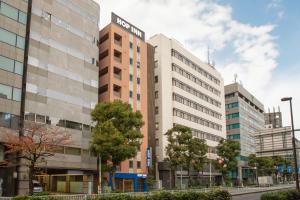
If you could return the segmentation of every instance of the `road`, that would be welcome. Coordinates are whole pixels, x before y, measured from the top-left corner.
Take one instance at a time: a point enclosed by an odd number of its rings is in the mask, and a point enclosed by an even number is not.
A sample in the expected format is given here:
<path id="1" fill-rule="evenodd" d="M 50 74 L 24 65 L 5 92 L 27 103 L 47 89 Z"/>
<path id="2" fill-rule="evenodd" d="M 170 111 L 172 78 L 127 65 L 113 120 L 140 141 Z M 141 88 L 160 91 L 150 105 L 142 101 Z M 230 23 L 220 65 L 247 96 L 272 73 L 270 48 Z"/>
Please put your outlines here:
<path id="1" fill-rule="evenodd" d="M 248 194 L 250 193 L 246 194 L 236 195 L 232 197 L 232 200 L 260 200 L 261 195 L 265 193 L 271 192 L 273 191 L 266 191 L 264 192 L 252 193 Z M 286 187 L 285 189 L 281 189 L 283 190 L 287 189 Z M 278 189 L 277 191 L 279 191 Z"/>
<path id="2" fill-rule="evenodd" d="M 253 194 L 249 194 L 234 196 L 233 195 L 232 200 L 260 200 L 260 198 L 263 193 L 251 193 Z"/>

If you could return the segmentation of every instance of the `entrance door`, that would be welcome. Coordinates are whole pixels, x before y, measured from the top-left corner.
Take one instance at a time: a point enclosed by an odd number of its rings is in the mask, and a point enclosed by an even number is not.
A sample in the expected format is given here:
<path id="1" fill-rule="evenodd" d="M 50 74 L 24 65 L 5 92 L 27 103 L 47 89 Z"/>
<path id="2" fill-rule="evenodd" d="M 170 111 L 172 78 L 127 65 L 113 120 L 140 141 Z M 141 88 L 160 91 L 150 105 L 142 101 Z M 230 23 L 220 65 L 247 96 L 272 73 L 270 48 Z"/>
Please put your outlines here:
<path id="1" fill-rule="evenodd" d="M 124 179 L 124 192 L 133 192 L 134 190 L 134 183 L 133 179 Z"/>

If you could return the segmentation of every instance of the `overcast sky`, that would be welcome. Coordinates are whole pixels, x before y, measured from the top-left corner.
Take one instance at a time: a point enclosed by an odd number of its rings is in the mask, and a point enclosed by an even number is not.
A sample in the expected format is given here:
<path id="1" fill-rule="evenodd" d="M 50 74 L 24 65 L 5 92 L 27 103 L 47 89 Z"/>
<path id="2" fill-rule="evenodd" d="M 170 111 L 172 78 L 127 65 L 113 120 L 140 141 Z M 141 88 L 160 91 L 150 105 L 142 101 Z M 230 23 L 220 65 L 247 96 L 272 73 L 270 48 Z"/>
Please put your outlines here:
<path id="1" fill-rule="evenodd" d="M 294 112 L 296 128 L 300 128 L 300 92 L 298 88 L 300 84 L 300 56 L 299 52 L 300 42 L 300 11 L 300 0 L 294 0 L 285 1 L 277 0 L 156 0 L 98 0 L 100 4 L 100 27 L 107 25 L 110 21 L 111 11 L 115 13 L 146 32 L 146 39 L 157 33 L 162 33 L 179 41 L 194 54 L 204 61 L 207 61 L 207 47 L 209 46 L 211 53 L 211 58 L 216 62 L 216 67 L 222 74 L 226 85 L 234 81 L 234 73 L 238 74 L 238 80 L 242 82 L 243 86 L 263 103 L 266 109 L 280 106 L 284 116 L 284 125 L 290 125 L 289 108 L 287 103 L 281 103 L 280 98 L 284 96 L 293 96 Z"/>

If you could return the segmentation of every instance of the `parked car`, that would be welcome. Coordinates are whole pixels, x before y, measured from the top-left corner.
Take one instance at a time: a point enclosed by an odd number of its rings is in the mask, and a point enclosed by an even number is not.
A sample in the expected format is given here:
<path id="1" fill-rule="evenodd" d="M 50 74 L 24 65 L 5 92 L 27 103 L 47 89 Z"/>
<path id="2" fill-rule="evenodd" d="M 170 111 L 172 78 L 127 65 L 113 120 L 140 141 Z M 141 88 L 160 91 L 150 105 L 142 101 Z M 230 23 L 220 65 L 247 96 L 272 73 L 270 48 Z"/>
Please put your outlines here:
<path id="1" fill-rule="evenodd" d="M 39 193 L 43 192 L 43 188 L 40 182 L 35 180 L 33 180 L 33 193 Z"/>

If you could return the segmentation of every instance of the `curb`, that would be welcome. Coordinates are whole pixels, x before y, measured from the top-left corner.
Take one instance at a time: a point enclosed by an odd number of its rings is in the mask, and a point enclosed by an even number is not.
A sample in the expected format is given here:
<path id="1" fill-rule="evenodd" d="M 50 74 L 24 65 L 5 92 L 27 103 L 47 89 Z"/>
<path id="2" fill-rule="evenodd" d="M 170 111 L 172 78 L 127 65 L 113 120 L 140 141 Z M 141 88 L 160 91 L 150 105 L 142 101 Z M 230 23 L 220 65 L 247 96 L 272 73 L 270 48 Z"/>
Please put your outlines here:
<path id="1" fill-rule="evenodd" d="M 261 193 L 274 191 L 281 190 L 286 190 L 291 189 L 294 187 L 289 187 L 287 188 L 282 188 L 272 189 L 264 191 L 259 191 L 247 192 L 243 193 L 231 194 L 231 196 L 237 196 L 249 194 Z"/>

